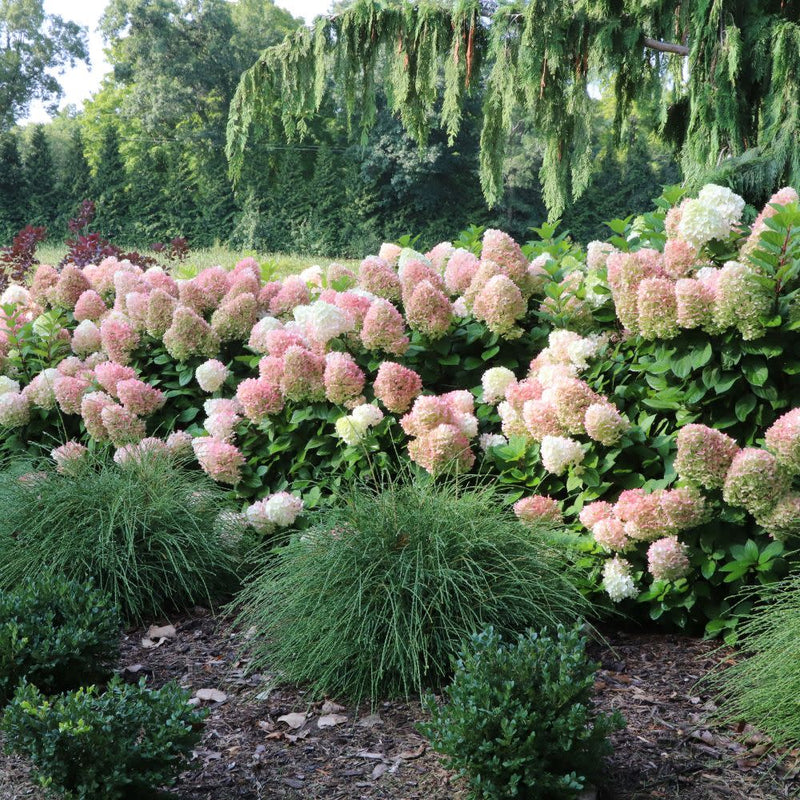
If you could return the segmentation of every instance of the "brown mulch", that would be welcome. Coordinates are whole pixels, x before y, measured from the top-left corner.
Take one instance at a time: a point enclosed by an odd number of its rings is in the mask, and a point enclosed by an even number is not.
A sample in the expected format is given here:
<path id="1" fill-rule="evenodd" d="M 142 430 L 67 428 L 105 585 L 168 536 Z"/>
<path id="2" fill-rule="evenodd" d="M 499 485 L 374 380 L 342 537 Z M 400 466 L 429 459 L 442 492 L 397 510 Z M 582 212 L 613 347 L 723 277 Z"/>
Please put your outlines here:
<path id="1" fill-rule="evenodd" d="M 173 678 L 192 691 L 210 689 L 222 693 L 201 702 L 210 709 L 203 740 L 193 754 L 193 769 L 183 774 L 170 795 L 175 800 L 256 800 L 262 798 L 349 800 L 440 800 L 465 797 L 464 784 L 446 770 L 414 726 L 423 717 L 418 702 L 383 702 L 375 709 L 309 701 L 298 688 L 274 685 L 269 675 L 250 675 L 238 654 L 242 635 L 199 608 L 193 615 L 172 620 L 176 635 L 143 644 L 148 629 L 132 630 L 123 637 L 120 671 L 133 682 L 143 675 L 155 686 Z M 607 762 L 605 785 L 598 791 L 598 800 L 643 800 L 647 798 L 681 798 L 685 800 L 769 800 L 800 796 L 796 754 L 771 757 L 764 739 L 749 728 L 740 733 L 715 727 L 707 720 L 715 708 L 707 687 L 696 682 L 731 653 L 711 643 L 688 637 L 605 632 L 606 642 L 592 645 L 592 655 L 602 663 L 596 680 L 597 705 L 605 710 L 620 709 L 629 723 L 626 729 L 614 735 L 614 752 Z M 43 800 L 44 794 L 30 781 L 24 760 L 0 755 L 0 797 L 4 800 Z"/>

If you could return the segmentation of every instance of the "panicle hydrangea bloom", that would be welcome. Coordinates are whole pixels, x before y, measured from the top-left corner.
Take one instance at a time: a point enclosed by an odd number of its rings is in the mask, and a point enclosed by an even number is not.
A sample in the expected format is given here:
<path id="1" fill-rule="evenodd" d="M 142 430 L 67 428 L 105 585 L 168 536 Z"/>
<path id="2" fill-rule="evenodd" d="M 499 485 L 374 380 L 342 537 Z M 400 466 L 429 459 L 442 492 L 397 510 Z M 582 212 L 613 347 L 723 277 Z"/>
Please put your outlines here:
<path id="1" fill-rule="evenodd" d="M 528 431 L 523 416 L 523 412 L 518 410 L 509 402 L 504 400 L 499 403 L 497 407 L 498 414 L 501 420 L 501 429 L 504 436 L 510 439 L 511 437 L 518 436 L 528 438 Z"/>
<path id="2" fill-rule="evenodd" d="M 707 513 L 704 498 L 695 487 L 681 487 L 663 491 L 660 495 L 659 501 L 669 529 L 679 532 L 695 527 L 705 521 Z"/>
<path id="3" fill-rule="evenodd" d="M 516 381 L 514 373 L 509 369 L 505 367 L 494 367 L 484 371 L 481 381 L 483 389 L 483 402 L 494 405 L 504 398 L 507 388 Z"/>
<path id="4" fill-rule="evenodd" d="M 677 227 L 678 235 L 698 249 L 711 240 L 727 238 L 733 227 L 740 221 L 745 204 L 744 200 L 727 188 L 713 184 L 707 184 L 700 192 L 696 200 L 690 199 L 681 204 L 681 217 Z"/>
<path id="5" fill-rule="evenodd" d="M 306 340 L 299 334 L 293 331 L 282 328 L 267 331 L 263 336 L 263 340 L 266 347 L 266 351 L 271 357 L 282 358 L 287 350 L 293 346 L 297 346 L 306 347 Z"/>
<path id="6" fill-rule="evenodd" d="M 350 354 L 338 352 L 330 352 L 325 357 L 325 367 L 324 374 L 325 394 L 329 402 L 339 405 L 344 405 L 360 396 L 365 384 L 365 374 L 356 363 Z"/>
<path id="7" fill-rule="evenodd" d="M 260 354 L 266 354 L 268 351 L 268 346 L 267 335 L 270 331 L 283 329 L 283 323 L 271 316 L 265 316 L 258 321 L 252 328 L 248 342 L 248 348 L 253 351 Z"/>
<path id="8" fill-rule="evenodd" d="M 277 280 L 268 282 L 262 286 L 257 297 L 260 314 L 268 314 L 270 305 L 273 299 L 283 287 L 282 281 Z"/>
<path id="9" fill-rule="evenodd" d="M 541 399 L 552 404 L 555 408 L 559 422 L 567 432 L 576 434 L 585 432 L 585 425 L 584 421 L 587 410 L 591 405 L 600 403 L 601 399 L 584 381 L 576 378 L 563 378 L 549 385 L 542 394 Z"/>
<path id="10" fill-rule="evenodd" d="M 226 365 L 216 359 L 209 359 L 198 366 L 195 371 L 195 377 L 199 386 L 204 392 L 213 393 L 219 390 L 223 385 L 228 377 L 230 372 Z"/>
<path id="11" fill-rule="evenodd" d="M 679 226 L 682 215 L 682 207 L 688 198 L 683 200 L 681 204 L 670 208 L 667 212 L 664 223 L 666 233 L 669 238 L 677 238 L 679 235 Z"/>
<path id="12" fill-rule="evenodd" d="M 579 514 L 579 520 L 586 528 L 591 529 L 598 522 L 602 519 L 607 519 L 613 517 L 614 513 L 614 508 L 612 504 L 606 501 L 594 501 L 583 507 Z"/>
<path id="13" fill-rule="evenodd" d="M 200 285 L 196 278 L 189 280 L 181 280 L 177 281 L 179 291 L 178 304 L 189 308 L 201 316 L 215 308 L 217 303 L 210 293 L 204 290 Z"/>
<path id="14" fill-rule="evenodd" d="M 179 292 L 177 284 L 174 278 L 168 274 L 160 267 L 151 267 L 144 272 L 143 279 L 152 290 L 158 289 L 177 299 Z"/>
<path id="15" fill-rule="evenodd" d="M 384 243 L 380 246 L 378 257 L 386 262 L 391 266 L 396 265 L 402 252 L 402 248 L 398 245 L 394 243 Z"/>
<path id="16" fill-rule="evenodd" d="M 270 315 L 279 316 L 291 313 L 295 307 L 302 305 L 307 305 L 310 301 L 310 294 L 307 284 L 298 276 L 289 276 L 282 283 L 280 288 L 270 301 L 269 308 Z"/>
<path id="17" fill-rule="evenodd" d="M 545 437 L 560 437 L 566 432 L 561 424 L 556 407 L 552 402 L 541 399 L 527 400 L 523 405 L 522 412 L 523 432 L 527 432 L 534 441 L 542 442 Z"/>
<path id="18" fill-rule="evenodd" d="M 522 333 L 515 323 L 525 315 L 528 307 L 518 286 L 508 277 L 502 274 L 493 276 L 487 281 L 474 300 L 472 311 L 477 320 L 483 321 L 491 332 L 506 338 L 515 338 Z"/>
<path id="19" fill-rule="evenodd" d="M 432 429 L 423 432 L 416 438 L 410 441 L 408 445 L 408 450 L 411 460 L 418 464 L 434 476 L 453 469 L 460 472 L 466 471 L 474 464 L 475 456 L 470 447 L 468 437 L 453 424 L 440 424 Z"/>
<path id="20" fill-rule="evenodd" d="M 119 271 L 114 273 L 113 280 L 116 298 L 115 304 L 121 304 L 119 310 L 125 311 L 124 305 L 127 293 L 137 292 L 141 289 L 146 289 L 147 285 L 141 278 L 141 271 L 137 267 L 135 271 Z"/>
<path id="21" fill-rule="evenodd" d="M 677 453 L 674 464 L 677 473 L 684 480 L 694 485 L 711 490 L 721 488 L 734 457 L 739 451 L 738 445 L 732 438 L 721 432 L 700 424 L 689 424 L 680 429 L 677 436 Z"/>
<path id="22" fill-rule="evenodd" d="M 463 296 L 466 306 L 471 310 L 475 300 L 491 278 L 500 275 L 504 275 L 509 277 L 501 266 L 490 260 L 480 260 L 470 284 L 464 292 Z"/>
<path id="23" fill-rule="evenodd" d="M 784 541 L 789 537 L 800 533 L 800 494 L 793 491 L 783 496 L 769 509 L 758 517 L 756 521 L 771 536 L 777 540 Z"/>
<path id="24" fill-rule="evenodd" d="M 338 291 L 343 292 L 356 286 L 358 281 L 357 274 L 350 269 L 338 263 L 331 263 L 328 267 L 326 273 L 326 280 L 327 286 L 335 289 Z"/>
<path id="25" fill-rule="evenodd" d="M 663 491 L 646 492 L 640 488 L 622 491 L 615 505 L 615 516 L 625 523 L 625 533 L 632 539 L 643 541 L 651 541 L 670 532 L 669 522 L 664 516 L 661 506 L 661 498 Z"/>
<path id="26" fill-rule="evenodd" d="M 204 422 L 204 428 L 213 438 L 228 442 L 230 442 L 235 438 L 236 432 L 236 428 L 243 419 L 238 412 L 240 407 L 237 402 L 236 406 L 228 405 L 212 411 L 207 412 L 208 416 Z"/>
<path id="27" fill-rule="evenodd" d="M 140 341 L 140 336 L 126 316 L 113 311 L 103 319 L 100 328 L 101 337 L 103 349 L 111 360 L 125 365 L 130 358 L 132 352 L 138 345 Z"/>
<path id="28" fill-rule="evenodd" d="M 95 323 L 88 319 L 79 323 L 74 330 L 71 345 L 73 352 L 80 357 L 85 357 L 100 350 L 102 346 L 102 339 L 100 330 Z"/>
<path id="29" fill-rule="evenodd" d="M 274 524 L 279 527 L 287 527 L 294 524 L 298 516 L 302 513 L 304 506 L 303 500 L 287 492 L 283 491 L 269 496 L 265 502 L 265 513 L 268 519 Z"/>
<path id="30" fill-rule="evenodd" d="M 441 424 L 454 424 L 453 411 L 446 399 L 438 396 L 424 395 L 417 397 L 410 412 L 401 418 L 400 423 L 404 431 L 410 436 L 419 436 L 424 432 L 429 431 Z"/>
<path id="31" fill-rule="evenodd" d="M 503 446 L 509 443 L 508 442 L 504 435 L 498 434 L 485 433 L 480 435 L 478 439 L 480 448 L 485 454 L 488 450 L 494 447 Z"/>
<path id="32" fill-rule="evenodd" d="M 548 346 L 540 355 L 545 362 L 558 363 L 570 363 L 572 360 L 570 353 L 570 346 L 574 345 L 579 342 L 583 341 L 583 337 L 575 331 L 564 329 L 553 329 L 548 336 Z"/>
<path id="33" fill-rule="evenodd" d="M 765 442 L 768 449 L 773 452 L 779 463 L 793 475 L 800 473 L 800 408 L 795 408 L 779 417 L 765 433 Z"/>
<path id="34" fill-rule="evenodd" d="M 243 380 L 238 386 L 236 396 L 246 417 L 254 423 L 260 423 L 271 415 L 278 413 L 284 408 L 284 399 L 281 393 L 280 386 L 268 380 L 261 378 L 251 378 Z"/>
<path id="35" fill-rule="evenodd" d="M 148 306 L 146 320 L 146 332 L 155 338 L 161 339 L 172 324 L 174 312 L 177 306 L 177 300 L 161 289 L 155 289 L 148 296 Z"/>
<path id="36" fill-rule="evenodd" d="M 116 450 L 113 457 L 114 461 L 119 465 L 123 465 L 127 463 L 140 463 L 144 461 L 149 457 L 165 457 L 171 454 L 165 441 L 154 437 L 147 437 L 136 443 L 124 445 Z"/>
<path id="37" fill-rule="evenodd" d="M 306 335 L 309 339 L 322 345 L 326 344 L 331 340 L 353 329 L 353 321 L 350 316 L 336 305 L 318 299 L 314 304 L 299 306 L 294 309 L 294 317 L 297 323 L 305 329 Z"/>
<path id="38" fill-rule="evenodd" d="M 203 404 L 203 410 L 208 415 L 220 413 L 230 413 L 237 414 L 241 412 L 241 407 L 238 401 L 234 398 L 209 398 Z"/>
<path id="39" fill-rule="evenodd" d="M 72 476 L 79 474 L 88 455 L 88 449 L 81 444 L 75 441 L 69 441 L 64 444 L 52 450 L 50 454 L 56 465 L 56 472 L 63 475 Z"/>
<path id="40" fill-rule="evenodd" d="M 445 288 L 453 295 L 460 295 L 468 289 L 479 266 L 479 259 L 471 252 L 463 248 L 459 248 L 454 250 L 447 263 L 444 274 Z"/>
<path id="41" fill-rule="evenodd" d="M 318 289 L 322 287 L 323 281 L 323 271 L 321 266 L 317 265 L 313 265 L 299 272 L 299 277 L 311 288 Z"/>
<path id="42" fill-rule="evenodd" d="M 508 384 L 505 391 L 505 398 L 516 410 L 520 411 L 523 409 L 524 403 L 530 400 L 538 400 L 543 398 L 543 387 L 538 378 L 526 378 L 519 382 L 515 381 Z"/>
<path id="43" fill-rule="evenodd" d="M 102 420 L 102 412 L 104 408 L 117 405 L 112 397 L 104 391 L 87 392 L 82 398 L 80 404 L 80 413 L 87 432 L 91 438 L 97 441 L 104 441 L 108 439 L 108 432 Z"/>
<path id="44" fill-rule="evenodd" d="M 444 292 L 445 288 L 444 282 L 442 277 L 427 260 L 423 260 L 424 256 L 419 258 L 411 258 L 401 263 L 398 274 L 401 282 L 401 292 L 404 305 L 408 304 L 411 295 L 419 284 L 425 281 L 429 282 L 435 289 Z"/>
<path id="45" fill-rule="evenodd" d="M 575 379 L 578 374 L 578 368 L 573 364 L 553 363 L 546 363 L 541 359 L 541 355 L 532 360 L 529 372 L 529 377 L 534 378 L 534 376 L 541 386 L 552 386 L 561 381 Z"/>
<path id="46" fill-rule="evenodd" d="M 57 403 L 62 412 L 66 414 L 80 414 L 81 401 L 84 395 L 90 390 L 91 386 L 90 382 L 84 378 L 61 375 L 54 380 L 53 388 Z M 0 398 L 5 397 L 5 395 L 0 395 Z"/>
<path id="47" fill-rule="evenodd" d="M 471 392 L 467 390 L 454 390 L 441 395 L 451 407 L 455 413 L 459 413 L 470 414 L 474 413 L 475 407 L 475 399 Z"/>
<path id="48" fill-rule="evenodd" d="M 788 491 L 790 483 L 789 475 L 772 454 L 764 450 L 753 448 L 745 448 L 735 456 L 728 471 L 723 488 L 723 499 L 729 504 L 742 507 L 755 516 L 759 516 L 769 510 Z"/>
<path id="49" fill-rule="evenodd" d="M 398 356 L 405 353 L 409 345 L 409 340 L 405 332 L 405 325 L 402 315 L 391 303 L 386 300 L 379 298 L 372 303 L 369 310 L 365 316 L 360 336 L 362 343 L 367 350 L 380 350 Z"/>
<path id="50" fill-rule="evenodd" d="M 122 309 L 128 316 L 135 329 L 139 332 L 145 331 L 147 326 L 147 315 L 149 307 L 149 295 L 142 292 L 129 292 L 125 297 L 124 307 Z"/>
<path id="51" fill-rule="evenodd" d="M 76 303 L 74 309 L 74 317 L 76 321 L 81 322 L 88 320 L 95 322 L 99 321 L 108 310 L 106 305 L 98 293 L 92 289 L 87 289 L 81 294 Z"/>
<path id="52" fill-rule="evenodd" d="M 358 425 L 362 425 L 366 428 L 377 426 L 383 420 L 384 416 L 383 412 L 376 405 L 369 403 L 362 403 L 353 408 L 351 414 L 352 418 Z"/>
<path id="53" fill-rule="evenodd" d="M 92 288 L 89 280 L 80 269 L 72 264 L 68 264 L 62 270 L 58 280 L 49 295 L 49 299 L 53 305 L 66 309 L 72 310 L 83 293 Z"/>
<path id="54" fill-rule="evenodd" d="M 603 587 L 613 602 L 619 602 L 627 598 L 633 598 L 639 595 L 632 577 L 632 566 L 630 562 L 615 555 L 612 559 L 606 561 L 603 570 Z"/>
<path id="55" fill-rule="evenodd" d="M 706 282 L 691 278 L 680 278 L 675 285 L 677 323 L 679 327 L 687 329 L 702 328 L 708 330 L 713 323 L 715 300 L 716 294 L 713 287 Z"/>
<path id="56" fill-rule="evenodd" d="M 116 398 L 118 395 L 117 390 L 117 386 L 120 381 L 129 380 L 136 377 L 136 371 L 131 367 L 125 366 L 112 361 L 108 361 L 97 365 L 94 371 L 95 378 L 102 388 L 110 395 Z"/>
<path id="57" fill-rule="evenodd" d="M 528 262 L 517 242 L 505 232 L 494 229 L 488 229 L 484 232 L 482 244 L 481 260 L 490 260 L 503 267 L 509 277 L 518 285 L 522 285 L 527 272 Z"/>
<path id="58" fill-rule="evenodd" d="M 455 250 L 453 244 L 448 241 L 437 243 L 425 256 L 441 274 L 443 273 L 448 262 Z"/>
<path id="59" fill-rule="evenodd" d="M 791 187 L 785 187 L 775 192 L 756 218 L 753 224 L 750 235 L 742 249 L 742 254 L 748 254 L 754 251 L 758 245 L 761 233 L 768 229 L 765 220 L 774 216 L 779 212 L 777 206 L 783 206 L 798 202 L 798 193 Z"/>
<path id="60" fill-rule="evenodd" d="M 230 275 L 222 266 L 214 266 L 203 269 L 199 272 L 194 279 L 195 284 L 209 295 L 211 299 L 212 307 L 220 302 L 227 292 L 230 286 Z"/>
<path id="61" fill-rule="evenodd" d="M 542 495 L 533 495 L 516 501 L 513 507 L 514 513 L 521 522 L 532 525 L 539 523 L 562 523 L 563 519 L 561 509 L 558 502 L 553 498 Z"/>
<path id="62" fill-rule="evenodd" d="M 258 307 L 256 298 L 251 294 L 242 294 L 221 304 L 213 313 L 211 319 L 211 326 L 221 342 L 238 341 L 248 341 L 251 331 L 258 319 Z"/>
<path id="63" fill-rule="evenodd" d="M 630 427 L 627 421 L 611 403 L 607 402 L 592 403 L 586 410 L 584 420 L 585 429 L 588 436 L 592 439 L 606 446 L 614 446 Z"/>
<path id="64" fill-rule="evenodd" d="M 193 439 L 192 446 L 199 464 L 203 470 L 216 481 L 227 484 L 235 485 L 241 480 L 241 470 L 245 463 L 245 458 L 238 448 L 227 442 L 211 437 L 200 437 Z"/>
<path id="65" fill-rule="evenodd" d="M 7 393 L 20 393 L 20 385 L 18 381 L 16 381 L 9 377 L 4 375 L 0 375 L 0 395 Z"/>
<path id="66" fill-rule="evenodd" d="M 243 294 L 251 294 L 253 297 L 258 307 L 258 297 L 261 287 L 260 280 L 248 271 L 242 272 L 235 276 L 231 272 L 231 282 L 230 287 L 220 303 L 222 305 L 234 299 Z"/>
<path id="67" fill-rule="evenodd" d="M 648 549 L 647 553 L 648 565 L 648 570 L 656 581 L 674 581 L 686 575 L 690 569 L 687 546 L 674 537 L 666 537 L 653 542 Z"/>
<path id="68" fill-rule="evenodd" d="M 186 431 L 175 431 L 168 436 L 166 440 L 166 447 L 173 458 L 186 459 L 193 455 L 192 443 L 194 437 Z"/>
<path id="69" fill-rule="evenodd" d="M 570 468 L 579 466 L 583 462 L 584 454 L 580 443 L 571 438 L 559 436 L 544 436 L 541 442 L 540 455 L 543 467 L 549 472 L 557 475 L 561 475 Z"/>
<path id="70" fill-rule="evenodd" d="M 284 355 L 284 371 L 281 384 L 281 391 L 286 399 L 296 401 L 307 401 L 311 402 L 324 399 L 325 395 L 324 374 L 326 362 L 324 358 L 301 346 L 293 345 L 287 349 Z"/>
<path id="71" fill-rule="evenodd" d="M 169 354 L 178 361 L 185 361 L 194 356 L 213 357 L 218 352 L 220 344 L 219 338 L 213 329 L 204 319 L 191 309 L 185 306 L 177 306 L 174 312 L 171 324 L 163 336 L 163 343 Z"/>
<path id="72" fill-rule="evenodd" d="M 380 366 L 373 385 L 376 398 L 390 411 L 397 413 L 405 413 L 422 391 L 422 381 L 419 375 L 414 371 L 394 362 L 385 361 Z"/>
<path id="73" fill-rule="evenodd" d="M 629 331 L 638 332 L 638 285 L 647 278 L 663 277 L 664 273 L 661 264 L 661 254 L 654 250 L 643 249 L 633 253 L 624 253 L 616 251 L 610 254 L 607 260 L 608 282 L 619 320 Z"/>
<path id="74" fill-rule="evenodd" d="M 677 303 L 675 293 L 675 283 L 669 279 L 656 277 L 643 279 L 638 287 L 637 293 L 638 329 L 643 338 L 652 339 L 669 339 L 678 335 L 679 331 L 677 319 Z"/>
<path id="75" fill-rule="evenodd" d="M 70 356 L 59 362 L 56 368 L 61 375 L 72 377 L 84 377 L 83 374 L 85 368 L 84 363 L 80 358 L 74 356 Z"/>
<path id="76" fill-rule="evenodd" d="M 258 362 L 259 377 L 267 380 L 279 386 L 283 378 L 284 366 L 284 362 L 282 358 L 271 356 L 265 356 Z"/>
<path id="77" fill-rule="evenodd" d="M 31 296 L 29 290 L 20 285 L 11 283 L 7 286 L 0 296 L 0 305 L 6 305 L 25 306 L 32 302 Z"/>
<path id="78" fill-rule="evenodd" d="M 21 427 L 27 424 L 30 419 L 30 402 L 24 393 L 7 392 L 0 395 L 0 427 L 11 428 Z"/>
<path id="79" fill-rule="evenodd" d="M 595 240 L 588 243 L 587 248 L 587 256 L 586 258 L 587 268 L 592 271 L 596 271 L 606 266 L 606 261 L 609 255 L 614 251 L 614 247 L 609 243 Z"/>
<path id="80" fill-rule="evenodd" d="M 626 533 L 625 526 L 620 520 L 613 516 L 609 516 L 598 520 L 591 527 L 592 535 L 596 542 L 607 551 L 616 552 L 623 552 L 631 547 L 632 541 Z"/>
<path id="81" fill-rule="evenodd" d="M 589 360 L 595 358 L 606 346 L 607 339 L 603 336 L 592 335 L 587 337 L 580 337 L 567 345 L 567 352 L 569 363 L 579 370 L 587 369 L 589 365 Z"/>
<path id="82" fill-rule="evenodd" d="M 159 389 L 135 378 L 118 381 L 116 386 L 117 394 L 125 409 L 139 416 L 148 416 L 162 407 L 166 401 L 166 397 Z"/>
<path id="83" fill-rule="evenodd" d="M 352 321 L 354 333 L 360 333 L 366 315 L 375 299 L 375 295 L 357 290 L 337 293 L 334 301 L 335 305 L 348 315 Z"/>
<path id="84" fill-rule="evenodd" d="M 547 265 L 552 259 L 549 253 L 543 253 L 538 256 L 528 265 L 525 283 L 527 290 L 527 294 L 540 296 L 545 292 L 546 286 L 553 280 L 547 269 Z"/>
<path id="85" fill-rule="evenodd" d="M 336 435 L 343 440 L 346 445 L 353 446 L 360 444 L 365 437 L 368 426 L 361 423 L 354 419 L 352 415 L 345 415 L 336 420 L 335 427 Z"/>
<path id="86" fill-rule="evenodd" d="M 414 288 L 407 297 L 405 310 L 408 323 L 411 328 L 420 332 L 432 340 L 439 339 L 447 333 L 453 320 L 452 305 L 446 295 L 428 280 L 424 280 L 413 284 Z"/>
<path id="87" fill-rule="evenodd" d="M 459 296 L 453 301 L 452 306 L 453 315 L 458 319 L 463 319 L 469 316 L 470 312 L 463 296 Z"/>
<path id="88" fill-rule="evenodd" d="M 100 413 L 101 420 L 110 441 L 117 447 L 138 442 L 145 437 L 146 429 L 144 421 L 140 419 L 132 412 L 119 405 L 114 404 L 103 407 Z"/>
<path id="89" fill-rule="evenodd" d="M 358 275 L 358 284 L 360 288 L 386 300 L 397 301 L 401 298 L 401 282 L 399 276 L 385 259 L 379 257 L 369 256 L 361 262 Z"/>
<path id="90" fill-rule="evenodd" d="M 30 296 L 33 301 L 43 305 L 48 301 L 48 297 L 51 291 L 59 281 L 60 275 L 58 271 L 52 266 L 42 264 L 36 270 L 30 288 Z"/>
<path id="91" fill-rule="evenodd" d="M 56 380 L 60 374 L 56 368 L 48 368 L 34 376 L 30 383 L 23 391 L 33 406 L 47 410 L 53 409 L 56 404 L 56 399 L 54 389 L 54 385 Z M 0 375 L 0 394 L 4 394 L 3 387 L 3 383 L 4 377 Z"/>
<path id="92" fill-rule="evenodd" d="M 774 292 L 767 286 L 762 285 L 762 276 L 751 267 L 734 261 L 730 261 L 725 263 L 719 274 L 715 299 L 714 314 L 714 322 L 723 330 L 732 326 L 739 330 L 744 340 L 752 340 L 761 337 L 766 329 L 760 319 L 769 313 L 774 303 Z"/>
<path id="93" fill-rule="evenodd" d="M 686 277 L 690 274 L 697 262 L 698 258 L 697 250 L 687 242 L 681 239 L 668 239 L 665 244 L 663 254 L 664 264 L 664 268 L 668 276 L 673 279 L 678 279 Z"/>

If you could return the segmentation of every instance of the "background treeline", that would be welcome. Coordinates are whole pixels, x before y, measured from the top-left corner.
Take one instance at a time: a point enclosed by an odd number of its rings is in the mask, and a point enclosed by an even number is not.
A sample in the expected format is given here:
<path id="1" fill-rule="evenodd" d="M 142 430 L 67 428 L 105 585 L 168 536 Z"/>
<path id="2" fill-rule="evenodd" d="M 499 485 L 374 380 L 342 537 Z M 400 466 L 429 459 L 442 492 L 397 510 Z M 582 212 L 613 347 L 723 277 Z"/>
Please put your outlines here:
<path id="1" fill-rule="evenodd" d="M 24 224 L 46 225 L 52 242 L 67 236 L 66 222 L 84 198 L 95 200 L 98 212 L 93 228 L 136 249 L 182 234 L 194 248 L 225 242 L 237 248 L 357 257 L 375 249 L 379 242 L 420 233 L 422 245 L 448 238 L 471 223 L 501 227 L 520 238 L 546 218 L 538 175 L 541 159 L 534 120 L 519 119 L 505 163 L 506 190 L 500 204 L 488 209 L 477 181 L 480 96 L 451 148 L 443 135 L 434 135 L 421 149 L 388 111 L 379 109 L 377 124 L 366 141 L 355 142 L 342 114 L 335 86 L 320 114 L 308 120 L 309 135 L 299 144 L 265 131 L 255 135 L 244 174 L 235 190 L 229 179 L 224 151 L 227 110 L 239 76 L 264 47 L 275 43 L 302 23 L 267 0 L 203 0 L 176 0 L 155 5 L 144 0 L 111 0 L 101 21 L 114 71 L 83 110 L 63 113 L 48 124 L 16 128 L 0 135 L 0 241 L 5 242 Z M 622 148 L 612 145 L 613 102 L 604 95 L 594 103 L 592 150 L 597 169 L 588 190 L 564 213 L 563 224 L 581 242 L 608 234 L 602 221 L 646 209 L 661 185 L 681 179 L 672 155 L 645 126 L 629 120 Z"/>

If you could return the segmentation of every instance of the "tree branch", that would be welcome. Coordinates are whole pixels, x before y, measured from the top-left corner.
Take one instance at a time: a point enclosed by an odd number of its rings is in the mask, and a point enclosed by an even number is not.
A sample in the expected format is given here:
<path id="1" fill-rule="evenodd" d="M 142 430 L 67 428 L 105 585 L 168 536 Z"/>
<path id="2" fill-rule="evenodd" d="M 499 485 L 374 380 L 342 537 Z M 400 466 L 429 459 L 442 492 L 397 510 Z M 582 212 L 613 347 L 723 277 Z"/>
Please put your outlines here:
<path id="1" fill-rule="evenodd" d="M 679 44 L 665 42 L 647 37 L 644 38 L 644 43 L 646 47 L 662 52 L 673 53 L 684 57 L 688 56 L 690 51 L 688 46 Z"/>

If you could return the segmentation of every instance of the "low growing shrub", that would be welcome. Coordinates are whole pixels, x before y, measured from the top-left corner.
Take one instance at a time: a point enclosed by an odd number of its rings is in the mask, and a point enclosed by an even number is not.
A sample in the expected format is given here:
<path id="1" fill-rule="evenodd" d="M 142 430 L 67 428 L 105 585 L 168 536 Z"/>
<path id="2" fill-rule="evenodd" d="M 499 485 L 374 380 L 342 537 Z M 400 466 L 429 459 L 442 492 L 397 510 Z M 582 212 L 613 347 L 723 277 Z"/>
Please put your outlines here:
<path id="1" fill-rule="evenodd" d="M 505 633 L 576 618 L 586 610 L 586 603 L 572 582 L 566 549 L 548 546 L 545 531 L 526 528 L 503 508 L 503 498 L 489 487 L 464 488 L 454 480 L 439 484 L 426 480 L 388 482 L 379 488 L 356 487 L 339 507 L 319 512 L 315 522 L 265 561 L 236 600 L 241 623 L 258 631 L 248 642 L 255 667 L 276 670 L 289 682 L 309 682 L 314 692 L 354 698 L 405 695 L 444 680 L 449 674 L 450 661 L 468 635 L 490 623 Z"/>
<path id="2" fill-rule="evenodd" d="M 472 638 L 470 646 L 457 658 L 453 681 L 445 690 L 448 702 L 440 708 L 432 695 L 423 700 L 433 720 L 420 726 L 436 750 L 446 755 L 451 765 L 468 776 L 473 797 L 494 800 L 516 797 L 526 800 L 572 798 L 599 775 L 602 756 L 611 751 L 606 735 L 625 726 L 619 711 L 610 716 L 592 714 L 590 699 L 596 667 L 585 656 L 585 642 L 578 629 L 559 626 L 554 635 L 529 631 L 509 644 L 491 627 Z"/>
<path id="3" fill-rule="evenodd" d="M 201 472 L 186 469 L 161 453 L 141 453 L 121 464 L 87 455 L 64 474 L 46 465 L 16 477 L 13 469 L 0 476 L 0 588 L 11 589 L 25 579 L 55 573 L 80 582 L 92 578 L 98 587 L 112 596 L 128 620 L 140 620 L 145 616 L 158 614 L 172 607 L 212 602 L 221 591 L 232 588 L 237 560 L 230 539 L 239 531 L 235 516 L 227 515 L 226 492 Z"/>
<path id="4" fill-rule="evenodd" d="M 119 798 L 152 797 L 152 789 L 174 783 L 185 757 L 201 737 L 200 726 L 205 714 L 186 705 L 190 695 L 175 684 L 168 684 L 158 690 L 146 690 L 143 679 L 138 685 L 127 685 L 115 678 L 102 695 L 95 687 L 85 688 L 48 700 L 31 684 L 21 686 L 6 711 L 2 722 L 7 748 L 29 757 L 41 784 L 76 800 L 115 800 Z"/>
<path id="5" fill-rule="evenodd" d="M 47 694 L 56 693 L 107 678 L 119 650 L 120 615 L 109 596 L 97 590 L 90 584 L 81 584 L 55 577 L 26 581 L 18 590 L 0 594 L 0 705 L 6 704 L 22 677 Z"/>

